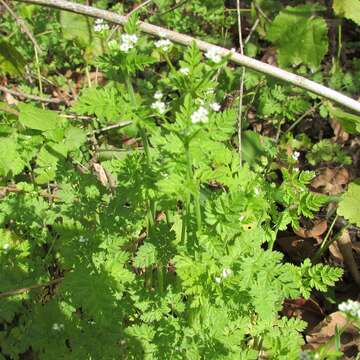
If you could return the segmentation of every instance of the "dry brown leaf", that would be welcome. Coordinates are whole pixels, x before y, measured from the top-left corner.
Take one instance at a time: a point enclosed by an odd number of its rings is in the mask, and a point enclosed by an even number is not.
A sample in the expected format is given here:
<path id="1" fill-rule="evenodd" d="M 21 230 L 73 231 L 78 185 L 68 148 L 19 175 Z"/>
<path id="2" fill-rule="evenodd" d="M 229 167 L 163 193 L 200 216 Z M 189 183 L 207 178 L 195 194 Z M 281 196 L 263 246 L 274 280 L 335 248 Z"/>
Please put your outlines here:
<path id="1" fill-rule="evenodd" d="M 307 331 L 309 331 L 315 327 L 320 321 L 324 319 L 325 315 L 322 310 L 319 304 L 315 301 L 311 299 L 297 298 L 299 299 L 288 299 L 284 301 L 283 309 L 280 314 L 289 318 L 294 317 L 299 318 L 303 320 L 307 323 Z"/>
<path id="2" fill-rule="evenodd" d="M 319 191 L 330 195 L 334 195 L 343 192 L 345 187 L 349 183 L 350 177 L 348 170 L 344 168 L 336 168 L 334 169 L 330 168 L 326 168 L 321 170 L 320 174 L 312 181 L 311 186 L 315 189 Z"/>
<path id="3" fill-rule="evenodd" d="M 108 179 L 105 171 L 102 165 L 98 163 L 94 163 L 92 164 L 95 174 L 100 182 L 103 186 L 107 186 L 108 184 Z"/>
<path id="4" fill-rule="evenodd" d="M 327 228 L 327 221 L 325 220 L 320 220 L 316 222 L 315 222 L 312 227 L 308 229 L 301 227 L 293 231 L 297 234 L 297 235 L 303 238 L 312 238 L 319 239 L 319 238 L 322 234 L 326 232 Z"/>
<path id="5" fill-rule="evenodd" d="M 347 323 L 346 317 L 339 311 L 333 313 L 328 316 L 309 332 L 306 336 L 306 340 L 308 344 L 304 348 L 311 349 L 317 349 L 322 345 L 329 342 L 334 337 L 335 333 L 336 326 L 340 329 L 344 327 Z M 359 343 L 360 337 L 358 331 L 350 324 L 346 329 L 341 336 L 341 349 L 350 360 L 352 354 L 357 354 L 359 351 Z M 333 344 L 329 343 L 329 347 L 333 346 Z"/>
<path id="6" fill-rule="evenodd" d="M 276 241 L 277 244 L 286 255 L 293 261 L 297 262 L 301 262 L 305 258 L 312 258 L 316 252 L 317 244 L 315 240 L 311 238 L 302 238 L 295 236 L 289 236 L 285 237 L 279 237 Z"/>
<path id="7" fill-rule="evenodd" d="M 333 129 L 335 137 L 334 135 L 335 142 L 336 141 L 341 143 L 345 143 L 349 138 L 349 134 L 344 130 L 339 122 L 335 120 L 331 119 L 330 120 L 330 124 Z"/>
<path id="8" fill-rule="evenodd" d="M 6 92 L 4 95 L 5 99 L 7 103 L 7 104 L 12 105 L 16 105 L 18 102 L 18 100 L 13 96 L 9 93 Z"/>

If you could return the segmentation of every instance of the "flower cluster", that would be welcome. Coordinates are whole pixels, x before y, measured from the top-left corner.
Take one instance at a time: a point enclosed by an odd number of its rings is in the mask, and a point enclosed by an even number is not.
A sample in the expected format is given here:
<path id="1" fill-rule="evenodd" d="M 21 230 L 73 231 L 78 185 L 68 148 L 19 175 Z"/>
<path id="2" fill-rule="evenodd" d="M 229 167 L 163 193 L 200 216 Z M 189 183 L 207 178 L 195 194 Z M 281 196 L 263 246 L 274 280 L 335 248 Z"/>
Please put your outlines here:
<path id="1" fill-rule="evenodd" d="M 96 19 L 95 22 L 94 27 L 94 31 L 99 33 L 100 32 L 105 31 L 103 30 L 108 30 L 109 28 L 108 24 L 104 23 L 104 20 L 102 19 Z"/>
<path id="2" fill-rule="evenodd" d="M 163 98 L 163 93 L 162 93 L 159 91 L 157 91 L 154 95 L 154 99 L 156 100 L 153 104 L 152 102 L 151 108 L 155 110 L 160 114 L 164 114 L 166 110 L 166 106 L 164 102 L 160 100 Z"/>
<path id="3" fill-rule="evenodd" d="M 226 278 L 232 274 L 232 270 L 228 268 L 224 268 L 222 271 L 222 274 L 221 272 L 220 277 L 215 277 L 215 282 L 219 284 L 220 284 L 221 280 Z"/>
<path id="4" fill-rule="evenodd" d="M 54 323 L 52 327 L 53 330 L 55 331 L 59 331 L 64 329 L 64 324 L 62 324 Z"/>
<path id="5" fill-rule="evenodd" d="M 166 39 L 162 39 L 155 42 L 155 47 L 163 51 L 164 52 L 168 52 L 170 49 L 172 45 L 172 42 L 170 40 Z"/>
<path id="6" fill-rule="evenodd" d="M 200 99 L 197 99 L 199 104 L 201 105 L 191 116 L 191 120 L 193 124 L 200 123 L 207 123 L 208 121 L 209 111 L 202 105 L 204 105 L 204 101 Z M 210 109 L 216 112 L 217 112 L 221 109 L 221 105 L 215 102 L 209 104 Z"/>
<path id="7" fill-rule="evenodd" d="M 222 55 L 221 54 L 218 50 L 217 48 L 213 47 L 209 49 L 205 54 L 206 57 L 215 63 L 220 63 L 222 59 Z"/>
<path id="8" fill-rule="evenodd" d="M 190 71 L 191 70 L 187 67 L 183 67 L 185 68 L 180 68 L 179 72 L 184 75 L 189 75 Z"/>
<path id="9" fill-rule="evenodd" d="M 128 34 L 122 34 L 121 37 L 120 51 L 127 53 L 130 49 L 134 48 L 135 44 L 137 43 L 138 39 L 137 35 L 133 34 L 132 35 Z"/>
<path id="10" fill-rule="evenodd" d="M 220 111 L 221 107 L 222 106 L 218 103 L 214 102 L 209 105 L 212 110 L 216 112 Z"/>
<path id="11" fill-rule="evenodd" d="M 80 243 L 87 243 L 88 242 L 88 238 L 85 237 L 81 235 L 78 240 Z"/>
<path id="12" fill-rule="evenodd" d="M 297 161 L 298 160 L 300 156 L 300 152 L 296 151 L 292 154 L 292 158 Z"/>
<path id="13" fill-rule="evenodd" d="M 360 302 L 349 300 L 347 301 L 342 303 L 338 305 L 339 310 L 343 312 L 348 316 L 352 318 L 360 319 Z"/>
<path id="14" fill-rule="evenodd" d="M 3 245 L 3 249 L 6 254 L 8 252 L 10 248 L 10 244 L 6 243 Z"/>
<path id="15" fill-rule="evenodd" d="M 205 107 L 201 106 L 191 115 L 191 120 L 193 124 L 200 123 L 207 123 L 208 121 L 208 111 Z"/>

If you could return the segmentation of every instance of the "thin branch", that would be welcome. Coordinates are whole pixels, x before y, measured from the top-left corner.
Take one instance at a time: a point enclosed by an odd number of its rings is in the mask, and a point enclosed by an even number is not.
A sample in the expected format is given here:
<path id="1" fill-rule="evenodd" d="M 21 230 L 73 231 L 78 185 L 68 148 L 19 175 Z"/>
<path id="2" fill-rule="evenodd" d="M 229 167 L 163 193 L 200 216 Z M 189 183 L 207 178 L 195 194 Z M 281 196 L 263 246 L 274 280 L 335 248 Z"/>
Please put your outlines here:
<path id="1" fill-rule="evenodd" d="M 144 2 L 136 7 L 126 15 L 128 18 L 136 12 L 140 10 L 142 8 L 146 6 L 150 3 L 152 2 L 152 0 L 148 0 Z"/>
<path id="2" fill-rule="evenodd" d="M 119 128 L 122 128 L 130 125 L 134 122 L 130 121 L 122 121 L 115 124 L 104 127 L 90 132 L 86 135 L 90 135 L 102 133 L 107 131 Z"/>
<path id="3" fill-rule="evenodd" d="M 229 56 L 229 59 L 235 63 L 276 78 L 324 97 L 337 103 L 360 114 L 360 102 L 318 83 L 263 62 L 238 53 L 233 53 L 228 49 L 211 44 L 177 32 L 165 29 L 161 27 L 140 21 L 139 24 L 139 30 L 145 33 L 159 37 L 165 30 L 168 39 L 176 43 L 188 46 L 194 41 L 202 51 L 207 51 L 211 49 L 215 49 L 224 56 Z M 69 11 L 76 13 L 104 19 L 110 22 L 123 25 L 127 22 L 127 17 L 104 10 L 84 5 L 63 0 L 14 0 L 20 2 L 29 3 L 46 6 Z"/>
<path id="4" fill-rule="evenodd" d="M 0 0 L 0 2 L 6 9 L 16 21 L 17 23 L 25 34 L 26 34 L 33 44 L 36 52 L 37 51 L 39 52 L 37 53 L 42 53 L 42 51 L 35 38 L 31 32 L 28 28 L 24 20 L 16 14 L 4 0 Z"/>
<path id="5" fill-rule="evenodd" d="M 9 89 L 3 86 L 0 86 L 0 91 L 8 93 L 15 96 L 25 98 L 27 99 L 45 103 L 52 103 L 54 104 L 65 103 L 65 101 L 60 99 L 56 99 L 52 98 L 53 99 L 48 99 L 34 95 L 23 93 L 15 90 Z"/>
<path id="6" fill-rule="evenodd" d="M 238 145 L 239 159 L 240 167 L 242 167 L 242 118 L 243 102 L 244 82 L 246 70 L 245 71 L 245 66 L 242 67 L 242 72 L 240 82 L 239 98 L 238 121 L 238 125 L 237 123 L 238 129 Z M 240 0 L 237 0 L 237 9 L 238 31 L 238 37 L 241 55 L 244 56 L 244 48 L 242 35 L 241 12 Z"/>
<path id="7" fill-rule="evenodd" d="M 344 229 L 341 235 L 337 240 L 337 243 L 341 253 L 344 259 L 344 261 L 348 268 L 356 284 L 360 287 L 360 273 L 358 269 L 357 264 L 354 258 L 352 247 L 351 240 L 349 233 L 347 229 Z"/>
<path id="8" fill-rule="evenodd" d="M 257 18 L 252 27 L 247 37 L 244 42 L 244 45 L 246 45 L 250 40 L 253 34 L 260 22 L 260 20 L 261 19 Z"/>
<path id="9" fill-rule="evenodd" d="M 27 287 L 17 289 L 3 292 L 0 293 L 0 298 L 2 298 L 14 296 L 31 291 L 32 290 L 42 288 L 48 286 L 54 285 L 60 282 L 65 278 L 61 277 L 56 279 L 55 279 L 42 284 L 37 284 Z"/>

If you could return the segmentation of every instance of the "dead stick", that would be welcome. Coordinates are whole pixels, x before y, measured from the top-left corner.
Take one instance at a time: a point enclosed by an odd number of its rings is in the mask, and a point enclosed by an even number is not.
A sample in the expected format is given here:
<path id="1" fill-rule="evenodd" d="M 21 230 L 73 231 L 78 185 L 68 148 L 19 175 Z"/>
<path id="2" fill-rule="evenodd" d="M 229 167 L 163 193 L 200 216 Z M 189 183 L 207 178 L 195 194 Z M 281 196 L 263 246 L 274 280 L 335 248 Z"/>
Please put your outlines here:
<path id="1" fill-rule="evenodd" d="M 14 296 L 27 292 L 31 291 L 32 290 L 41 288 L 59 283 L 60 282 L 65 278 L 61 277 L 59 278 L 58 278 L 42 284 L 38 284 L 32 285 L 31 286 L 17 289 L 3 292 L 0 293 L 0 298 L 2 298 Z"/>
<path id="2" fill-rule="evenodd" d="M 337 244 L 338 244 L 340 251 L 344 259 L 344 261 L 348 268 L 356 284 L 360 287 L 360 273 L 357 266 L 356 262 L 354 258 L 353 253 L 350 236 L 348 230 L 344 229 L 341 235 L 337 240 Z"/>
<path id="3" fill-rule="evenodd" d="M 16 90 L 9 89 L 3 86 L 0 86 L 0 91 L 8 93 L 15 96 L 24 98 L 40 102 L 49 103 L 59 104 L 60 103 L 64 103 L 64 101 L 60 99 L 48 99 L 34 95 L 24 93 L 16 91 Z"/>
<path id="4" fill-rule="evenodd" d="M 202 51 L 206 51 L 214 49 L 224 56 L 228 55 L 230 60 L 235 63 L 276 78 L 319 95 L 335 102 L 360 114 L 360 102 L 338 92 L 325 86 L 300 76 L 244 55 L 238 53 L 234 53 L 227 49 L 217 46 L 211 44 L 177 32 L 165 29 L 161 27 L 140 21 L 139 28 L 142 32 L 159 37 L 165 32 L 168 39 L 176 43 L 188 46 L 194 41 Z M 51 7 L 93 17 L 100 18 L 117 24 L 124 25 L 127 21 L 127 17 L 111 12 L 93 7 L 88 6 L 63 0 L 14 0 L 20 2 L 29 3 Z"/>

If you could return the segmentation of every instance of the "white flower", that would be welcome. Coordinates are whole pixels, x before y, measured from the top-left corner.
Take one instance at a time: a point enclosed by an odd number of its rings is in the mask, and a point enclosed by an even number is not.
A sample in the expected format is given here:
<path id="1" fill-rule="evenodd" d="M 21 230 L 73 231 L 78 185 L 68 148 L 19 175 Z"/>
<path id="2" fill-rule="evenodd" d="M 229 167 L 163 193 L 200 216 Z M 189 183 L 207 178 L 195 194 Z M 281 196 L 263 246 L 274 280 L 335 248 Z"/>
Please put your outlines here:
<path id="1" fill-rule="evenodd" d="M 356 318 L 359 320 L 360 320 L 360 304 L 358 301 L 354 301 L 349 299 L 348 301 L 342 303 L 338 305 L 339 310 L 343 312 L 348 316 Z"/>
<path id="2" fill-rule="evenodd" d="M 6 243 L 3 245 L 3 248 L 4 252 L 8 252 L 9 248 L 10 248 L 10 244 Z"/>
<path id="3" fill-rule="evenodd" d="M 130 49 L 134 48 L 135 44 L 137 43 L 138 39 L 137 35 L 133 34 L 132 35 L 128 34 L 122 34 L 121 37 L 121 41 L 120 50 L 127 53 Z"/>
<path id="4" fill-rule="evenodd" d="M 296 151 L 292 154 L 292 156 L 294 160 L 298 160 L 300 156 L 300 152 Z"/>
<path id="5" fill-rule="evenodd" d="M 160 30 L 158 33 L 159 37 L 164 38 L 166 38 L 168 34 L 165 30 Z"/>
<path id="6" fill-rule="evenodd" d="M 81 243 L 87 243 L 88 241 L 89 240 L 85 237 L 81 235 L 82 236 L 80 236 L 78 241 Z"/>
<path id="7" fill-rule="evenodd" d="M 209 89 L 208 89 L 206 93 L 209 95 L 211 95 L 215 93 L 215 89 L 211 88 Z"/>
<path id="8" fill-rule="evenodd" d="M 165 52 L 168 52 L 172 44 L 172 42 L 171 41 L 167 39 L 162 39 L 164 40 L 159 40 L 155 42 L 155 47 L 160 49 L 161 50 Z"/>
<path id="9" fill-rule="evenodd" d="M 294 167 L 293 169 L 295 172 L 299 172 L 300 171 L 298 167 Z"/>
<path id="10" fill-rule="evenodd" d="M 219 277 L 215 277 L 215 281 L 218 285 L 219 284 L 221 283 L 221 278 Z"/>
<path id="11" fill-rule="evenodd" d="M 232 270 L 228 268 L 224 268 L 221 274 L 222 278 L 225 278 L 231 275 L 232 274 Z"/>
<path id="12" fill-rule="evenodd" d="M 154 94 L 154 98 L 157 100 L 158 100 L 162 99 L 163 95 L 163 93 L 159 91 L 158 91 Z"/>
<path id="13" fill-rule="evenodd" d="M 210 48 L 205 54 L 206 57 L 211 60 L 215 63 L 220 63 L 222 59 L 222 57 L 220 53 L 219 54 L 219 50 L 214 47 Z"/>
<path id="14" fill-rule="evenodd" d="M 217 112 L 221 109 L 221 105 L 215 102 L 210 104 L 210 107 L 213 111 Z"/>
<path id="15" fill-rule="evenodd" d="M 95 22 L 94 27 L 94 31 L 97 32 L 101 32 L 105 30 L 108 30 L 109 28 L 108 24 L 104 23 L 104 20 L 102 19 L 96 19 Z"/>
<path id="16" fill-rule="evenodd" d="M 158 100 L 152 104 L 151 107 L 153 109 L 157 111 L 161 114 L 165 113 L 166 109 L 166 106 L 164 102 Z"/>
<path id="17" fill-rule="evenodd" d="M 180 68 L 179 72 L 184 75 L 188 75 L 190 73 L 190 69 L 187 67 L 183 67 L 185 68 Z"/>
<path id="18" fill-rule="evenodd" d="M 52 325 L 52 329 L 55 331 L 59 331 L 63 329 L 64 329 L 64 325 L 62 324 L 55 323 Z"/>
<path id="19" fill-rule="evenodd" d="M 126 43 L 122 43 L 120 46 L 120 50 L 123 52 L 127 53 L 129 50 L 133 48 L 133 45 Z"/>
<path id="20" fill-rule="evenodd" d="M 123 43 L 126 43 L 134 45 L 137 43 L 138 39 L 137 35 L 133 34 L 132 35 L 126 34 L 122 34 L 121 39 Z"/>
<path id="21" fill-rule="evenodd" d="M 194 112 L 191 116 L 191 120 L 193 124 L 200 123 L 204 123 L 208 122 L 208 110 L 202 106 L 200 106 L 198 110 Z"/>

